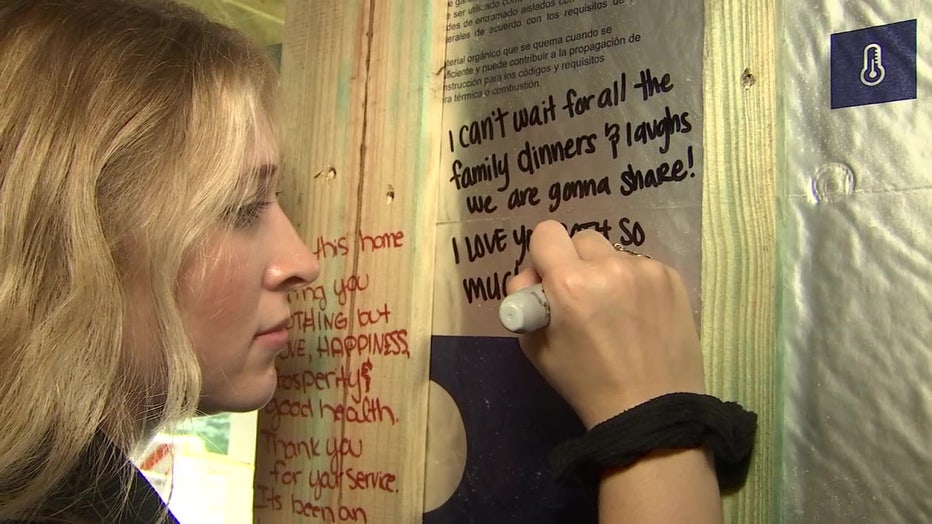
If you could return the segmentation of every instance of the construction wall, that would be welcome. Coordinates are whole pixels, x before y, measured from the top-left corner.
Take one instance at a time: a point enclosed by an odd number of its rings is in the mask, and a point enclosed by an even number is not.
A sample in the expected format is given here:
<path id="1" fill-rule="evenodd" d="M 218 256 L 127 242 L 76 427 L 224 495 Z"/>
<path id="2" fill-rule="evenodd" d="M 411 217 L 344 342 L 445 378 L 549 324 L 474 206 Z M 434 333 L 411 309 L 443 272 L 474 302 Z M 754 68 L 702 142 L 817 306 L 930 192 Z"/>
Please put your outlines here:
<path id="1" fill-rule="evenodd" d="M 546 392 L 528 370 L 514 342 L 491 319 L 498 300 L 494 288 L 521 258 L 522 230 L 554 211 L 564 222 L 600 227 L 612 240 L 632 244 L 678 267 L 688 280 L 702 332 L 710 390 L 761 413 L 760 445 L 747 489 L 726 502 L 730 521 L 758 522 L 771 512 L 773 416 L 773 139 L 770 126 L 774 104 L 772 6 L 765 3 L 728 2 L 659 4 L 592 2 L 537 3 L 511 16 L 507 6 L 489 7 L 487 17 L 472 9 L 482 2 L 293 2 L 288 4 L 283 63 L 286 98 L 290 116 L 285 188 L 287 209 L 323 263 L 321 280 L 293 298 L 295 342 L 280 361 L 280 394 L 260 413 L 255 510 L 258 522 L 318 521 L 415 522 L 441 519 L 438 513 L 471 500 L 458 481 L 469 467 L 504 480 L 497 507 L 504 512 L 509 497 L 521 499 L 507 519 L 541 522 L 534 512 L 550 501 L 565 505 L 546 512 L 555 522 L 592 513 L 588 494 L 567 495 L 546 478 L 547 471 L 524 470 L 523 457 L 487 459 L 496 448 L 517 449 L 510 421 L 533 422 L 528 392 Z M 518 63 L 468 74 L 468 58 L 489 49 L 513 49 L 513 58 L 531 54 L 542 39 L 504 24 L 519 19 L 550 31 L 549 74 Z M 560 141 L 564 137 L 582 137 L 590 152 L 532 173 L 518 164 L 521 149 Z M 457 189 L 454 164 L 476 166 L 494 152 L 500 160 L 508 153 L 511 185 L 502 190 L 504 179 Z M 506 135 L 480 144 L 459 130 L 492 114 L 509 112 Z M 552 184 L 594 179 L 596 192 L 585 198 L 548 197 Z M 486 101 L 464 96 L 476 89 L 452 89 L 453 81 L 475 75 L 490 92 Z M 659 138 L 642 138 L 649 127 L 676 118 L 679 128 Z M 482 277 L 487 295 L 469 303 L 467 280 Z M 542 452 L 560 435 L 544 427 L 533 445 Z M 500 386 L 510 381 L 523 400 L 509 406 Z M 518 128 L 511 116 L 523 110 L 542 122 Z M 593 102 L 590 108 L 567 103 L 572 91 Z M 431 363 L 439 355 L 467 355 L 468 359 Z M 471 478 L 472 484 L 493 493 L 497 486 Z M 493 381 L 493 389 L 475 388 L 485 378 Z M 469 211 L 468 196 L 485 209 Z M 501 61 L 488 56 L 477 68 Z M 559 16 L 567 28 L 547 21 Z M 472 29 L 454 28 L 470 19 Z M 487 254 L 474 257 L 479 244 Z"/>
<path id="2" fill-rule="evenodd" d="M 593 227 L 678 268 L 687 280 L 700 327 L 709 391 L 759 413 L 758 443 L 747 486 L 725 500 L 726 522 L 925 521 L 932 512 L 921 488 L 932 460 L 921 438 L 930 431 L 929 301 L 923 287 L 929 273 L 923 166 L 928 166 L 928 65 L 922 28 L 930 7 L 919 1 L 855 8 L 840 0 L 815 3 L 725 0 L 650 2 L 613 0 L 316 2 L 293 0 L 287 3 L 283 64 L 289 134 L 284 184 L 287 209 L 324 268 L 316 285 L 292 296 L 294 341 L 279 362 L 279 393 L 260 414 L 254 507 L 256 522 L 468 522 L 477 514 L 481 521 L 554 522 L 592 520 L 592 493 L 568 491 L 552 484 L 540 462 L 549 445 L 579 428 L 523 360 L 515 344 L 493 319 L 502 280 L 520 264 L 527 228 L 550 215 L 573 227 Z M 569 140 L 576 153 L 558 162 L 542 161 L 535 150 Z"/>

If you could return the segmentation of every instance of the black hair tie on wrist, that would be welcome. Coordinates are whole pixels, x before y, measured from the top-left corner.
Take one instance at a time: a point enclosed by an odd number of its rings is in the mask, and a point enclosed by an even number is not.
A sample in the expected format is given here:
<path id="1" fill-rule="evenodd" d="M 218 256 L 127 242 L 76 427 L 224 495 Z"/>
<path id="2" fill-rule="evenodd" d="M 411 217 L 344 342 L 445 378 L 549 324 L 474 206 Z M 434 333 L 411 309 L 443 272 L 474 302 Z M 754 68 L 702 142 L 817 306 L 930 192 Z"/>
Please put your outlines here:
<path id="1" fill-rule="evenodd" d="M 720 490 L 724 492 L 740 488 L 746 480 L 757 426 L 757 415 L 744 409 L 736 402 L 724 402 L 713 396 L 690 393 L 671 393 L 649 400 L 595 426 L 582 437 L 566 441 L 554 448 L 549 455 L 550 466 L 559 481 L 570 484 L 585 484 L 598 482 L 603 471 L 610 468 L 623 468 L 631 465 L 652 451 L 660 449 L 687 449 L 705 446 L 713 453 Z"/>

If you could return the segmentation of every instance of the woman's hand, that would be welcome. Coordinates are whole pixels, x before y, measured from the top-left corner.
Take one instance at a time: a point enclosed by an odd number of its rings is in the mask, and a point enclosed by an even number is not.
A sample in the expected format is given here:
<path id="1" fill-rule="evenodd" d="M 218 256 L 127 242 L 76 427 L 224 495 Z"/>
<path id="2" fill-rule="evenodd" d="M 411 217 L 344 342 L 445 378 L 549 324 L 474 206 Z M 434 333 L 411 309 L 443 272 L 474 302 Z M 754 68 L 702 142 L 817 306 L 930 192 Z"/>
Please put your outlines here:
<path id="1" fill-rule="evenodd" d="M 562 225 L 554 221 L 544 221 L 534 229 L 529 250 L 532 267 L 522 271 L 508 282 L 509 294 L 541 281 L 551 309 L 550 324 L 546 328 L 520 337 L 521 348 L 538 370 L 575 410 L 587 429 L 636 405 L 665 393 L 676 392 L 704 393 L 703 368 L 697 333 L 685 287 L 675 271 L 654 260 L 617 251 L 603 236 L 591 230 L 583 231 L 570 238 Z"/>

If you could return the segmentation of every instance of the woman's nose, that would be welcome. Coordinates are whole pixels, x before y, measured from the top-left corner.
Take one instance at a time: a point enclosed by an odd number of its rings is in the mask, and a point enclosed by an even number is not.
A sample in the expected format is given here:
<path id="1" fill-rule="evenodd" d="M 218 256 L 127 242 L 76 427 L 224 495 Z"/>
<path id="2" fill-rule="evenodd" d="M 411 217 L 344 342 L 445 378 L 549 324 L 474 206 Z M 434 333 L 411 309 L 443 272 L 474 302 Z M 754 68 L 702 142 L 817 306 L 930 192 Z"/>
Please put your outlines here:
<path id="1" fill-rule="evenodd" d="M 318 277 L 320 269 L 319 262 L 314 254 L 302 240 L 290 221 L 281 209 L 276 205 L 272 211 L 273 229 L 269 241 L 274 254 L 269 265 L 266 270 L 265 283 L 268 288 L 288 292 L 302 287 L 311 283 Z"/>

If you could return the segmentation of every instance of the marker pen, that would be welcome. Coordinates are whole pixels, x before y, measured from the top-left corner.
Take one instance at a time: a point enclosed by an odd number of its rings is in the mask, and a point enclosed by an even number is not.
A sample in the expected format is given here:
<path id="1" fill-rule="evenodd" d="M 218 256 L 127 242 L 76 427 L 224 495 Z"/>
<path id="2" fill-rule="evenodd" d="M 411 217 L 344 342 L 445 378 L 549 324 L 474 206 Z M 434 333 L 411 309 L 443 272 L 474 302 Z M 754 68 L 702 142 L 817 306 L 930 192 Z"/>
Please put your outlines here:
<path id="1" fill-rule="evenodd" d="M 541 329 L 547 326 L 550 320 L 550 307 L 541 284 L 536 284 L 520 290 L 508 296 L 501 302 L 499 310 L 499 318 L 505 328 L 515 333 L 527 333 Z"/>
<path id="2" fill-rule="evenodd" d="M 550 307 L 541 283 L 534 285 L 524 288 L 517 292 L 506 297 L 499 306 L 499 318 L 505 328 L 515 333 L 529 333 L 546 327 L 550 321 Z M 651 259 L 650 256 L 628 249 L 620 243 L 613 243 L 612 247 L 617 251 L 636 257 Z"/>

